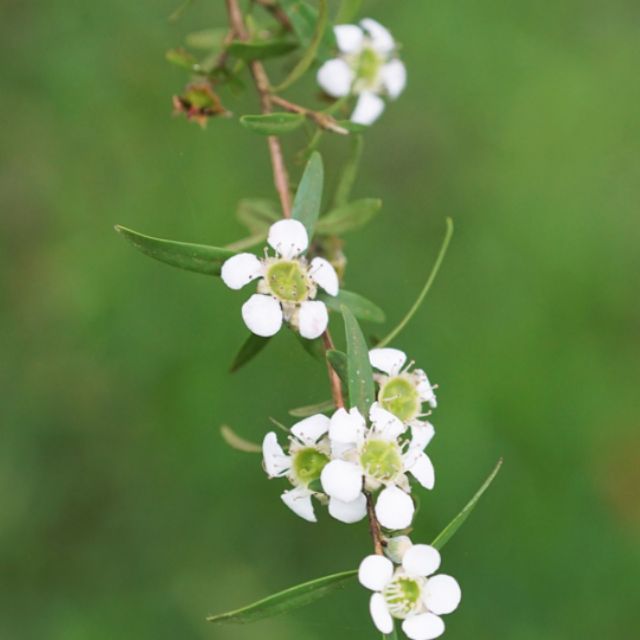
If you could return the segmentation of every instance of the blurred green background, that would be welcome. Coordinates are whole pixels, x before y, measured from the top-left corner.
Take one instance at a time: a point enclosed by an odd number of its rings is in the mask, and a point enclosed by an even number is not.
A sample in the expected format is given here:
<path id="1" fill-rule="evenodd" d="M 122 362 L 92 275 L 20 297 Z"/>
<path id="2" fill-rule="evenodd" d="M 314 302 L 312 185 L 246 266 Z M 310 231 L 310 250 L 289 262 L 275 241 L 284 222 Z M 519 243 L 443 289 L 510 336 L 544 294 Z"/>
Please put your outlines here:
<path id="1" fill-rule="evenodd" d="M 232 120 L 213 121 L 206 131 L 172 116 L 170 97 L 181 89 L 184 76 L 163 61 L 164 50 L 180 44 L 187 32 L 224 23 L 223 3 L 198 0 L 177 24 L 167 23 L 175 1 L 26 3 L 10 0 L 1 7 L 2 86 L 0 416 L 0 638 L 10 640 L 223 639 L 378 638 L 367 614 L 367 594 L 356 585 L 303 611 L 247 627 L 209 627 L 204 615 L 240 605 L 297 582 L 355 566 L 371 547 L 365 525 L 344 526 L 323 515 L 317 527 L 296 518 L 278 500 L 285 481 L 267 481 L 258 458 L 227 449 L 217 432 L 223 422 L 256 441 L 269 429 L 268 415 L 287 421 L 287 409 L 327 398 L 326 374 L 284 333 L 252 364 L 232 377 L 226 370 L 245 334 L 238 312 L 245 295 L 229 291 L 217 280 L 172 269 L 137 254 L 112 231 L 117 222 L 154 235 L 214 244 L 231 242 L 243 233 L 232 212 L 242 196 L 273 196 L 266 145 Z M 389 26 L 401 43 L 410 78 L 406 92 L 367 136 L 365 161 L 354 195 L 383 197 L 385 211 L 365 232 L 348 236 L 348 286 L 383 305 L 391 323 L 405 314 L 432 263 L 449 214 L 455 218 L 457 233 L 440 277 L 421 311 L 397 341 L 440 385 L 436 438 L 429 449 L 437 470 L 436 490 L 423 496 L 414 539 L 429 541 L 470 496 L 501 455 L 504 470 L 470 520 L 445 550 L 443 569 L 460 579 L 463 606 L 447 619 L 447 639 L 638 638 L 640 557 L 639 304 L 640 102 L 640 7 L 635 0 L 400 2 L 365 0 L 364 12 Z M 333 139 L 323 148 L 332 184 L 346 150 L 343 139 Z M 311 103 L 312 81 L 290 94 Z M 251 95 L 230 109 L 256 111 Z M 286 143 L 290 161 L 296 140 Z"/>

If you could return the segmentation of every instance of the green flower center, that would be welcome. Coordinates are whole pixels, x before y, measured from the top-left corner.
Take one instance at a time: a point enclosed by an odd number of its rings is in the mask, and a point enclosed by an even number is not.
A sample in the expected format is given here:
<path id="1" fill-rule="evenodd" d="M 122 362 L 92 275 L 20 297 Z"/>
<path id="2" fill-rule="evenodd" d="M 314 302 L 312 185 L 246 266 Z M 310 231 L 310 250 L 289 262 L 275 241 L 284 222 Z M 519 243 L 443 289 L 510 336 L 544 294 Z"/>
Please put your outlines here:
<path id="1" fill-rule="evenodd" d="M 300 302 L 306 299 L 308 294 L 308 282 L 299 262 L 282 260 L 276 262 L 270 266 L 267 272 L 266 278 L 269 288 L 273 294 L 281 300 L 289 302 Z"/>
<path id="2" fill-rule="evenodd" d="M 416 580 L 403 576 L 393 580 L 387 585 L 382 593 L 388 606 L 389 611 L 393 617 L 404 619 L 418 607 L 420 603 L 421 593 L 421 586 Z"/>
<path id="3" fill-rule="evenodd" d="M 361 53 L 358 62 L 356 73 L 357 78 L 363 80 L 368 84 L 375 82 L 378 77 L 379 71 L 382 64 L 382 60 L 374 50 L 366 47 Z"/>
<path id="4" fill-rule="evenodd" d="M 402 422 L 407 423 L 418 415 L 421 408 L 421 404 L 418 392 L 413 384 L 409 380 L 402 376 L 398 376 L 390 379 L 384 383 L 379 392 L 379 401 L 382 407 L 400 419 Z"/>
<path id="5" fill-rule="evenodd" d="M 363 447 L 360 457 L 361 464 L 366 474 L 371 477 L 384 482 L 390 481 L 397 477 L 403 470 L 403 465 L 399 447 L 395 441 L 392 442 L 384 440 L 368 440 Z"/>
<path id="6" fill-rule="evenodd" d="M 329 461 L 329 456 L 321 452 L 314 448 L 309 447 L 297 451 L 293 456 L 293 462 L 292 467 L 295 478 L 303 485 L 306 486 L 312 482 L 319 479 L 322 471 L 325 466 Z"/>

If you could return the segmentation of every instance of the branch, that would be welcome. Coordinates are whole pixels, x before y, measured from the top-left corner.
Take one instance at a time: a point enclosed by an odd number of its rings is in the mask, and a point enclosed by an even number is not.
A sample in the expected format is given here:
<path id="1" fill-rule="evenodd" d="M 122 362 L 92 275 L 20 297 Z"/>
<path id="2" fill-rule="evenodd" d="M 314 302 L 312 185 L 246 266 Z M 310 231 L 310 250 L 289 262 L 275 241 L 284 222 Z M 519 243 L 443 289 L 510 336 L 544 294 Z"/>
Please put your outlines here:
<path id="1" fill-rule="evenodd" d="M 271 102 L 280 106 L 289 111 L 303 115 L 311 119 L 320 127 L 329 131 L 342 135 L 349 135 L 349 131 L 338 124 L 334 118 L 328 114 L 311 110 L 295 103 L 289 101 L 276 95 L 271 95 Z"/>
<path id="2" fill-rule="evenodd" d="M 367 512 L 369 523 L 369 528 L 374 548 L 374 552 L 379 555 L 383 555 L 384 542 L 380 525 L 376 517 L 372 495 L 369 493 L 365 493 L 367 502 Z"/>

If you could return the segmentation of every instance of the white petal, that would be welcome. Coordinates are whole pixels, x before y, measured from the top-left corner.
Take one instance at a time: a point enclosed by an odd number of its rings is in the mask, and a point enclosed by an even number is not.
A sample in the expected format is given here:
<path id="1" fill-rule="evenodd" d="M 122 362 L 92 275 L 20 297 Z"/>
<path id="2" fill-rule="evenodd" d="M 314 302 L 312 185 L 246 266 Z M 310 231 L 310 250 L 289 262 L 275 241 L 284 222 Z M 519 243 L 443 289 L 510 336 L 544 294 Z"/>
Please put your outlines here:
<path id="1" fill-rule="evenodd" d="M 262 276 L 264 271 L 262 263 L 255 255 L 248 253 L 241 253 L 230 258 L 223 263 L 221 271 L 221 277 L 223 281 L 229 288 L 237 290 L 240 289 L 253 280 Z"/>
<path id="2" fill-rule="evenodd" d="M 428 402 L 432 408 L 436 408 L 437 402 L 434 390 L 425 372 L 420 369 L 416 369 L 414 372 L 417 382 L 417 388 L 420 398 L 424 402 Z"/>
<path id="3" fill-rule="evenodd" d="M 364 419 L 357 408 L 353 408 L 348 412 L 343 408 L 339 408 L 333 415 L 330 420 L 329 436 L 331 440 L 338 443 L 351 444 L 357 443 L 363 438 L 366 428 L 366 424 Z"/>
<path id="4" fill-rule="evenodd" d="M 318 71 L 317 76 L 317 81 L 321 88 L 329 95 L 335 98 L 339 98 L 349 95 L 355 75 L 353 70 L 344 60 L 336 58 L 328 61 L 323 64 Z"/>
<path id="5" fill-rule="evenodd" d="M 349 524 L 361 521 L 367 514 L 366 498 L 362 492 L 357 499 L 351 502 L 344 502 L 333 497 L 330 497 L 328 509 L 330 515 L 334 518 L 342 522 Z"/>
<path id="6" fill-rule="evenodd" d="M 439 637 L 444 633 L 445 627 L 444 623 L 441 618 L 430 613 L 425 613 L 407 618 L 402 624 L 402 628 L 405 634 L 412 640 L 432 640 Z"/>
<path id="7" fill-rule="evenodd" d="M 436 614 L 447 614 L 453 612 L 458 606 L 461 600 L 461 590 L 457 581 L 451 576 L 440 574 L 429 579 L 423 591 L 423 600 L 428 609 Z"/>
<path id="8" fill-rule="evenodd" d="M 320 257 L 316 257 L 311 261 L 309 271 L 309 276 L 323 289 L 331 296 L 336 296 L 339 291 L 339 280 L 336 272 L 333 266 L 325 259 Z"/>
<path id="9" fill-rule="evenodd" d="M 378 22 L 370 18 L 364 18 L 360 23 L 363 28 L 367 31 L 372 41 L 374 49 L 379 53 L 387 53 L 391 51 L 395 48 L 395 42 L 389 31 Z"/>
<path id="10" fill-rule="evenodd" d="M 364 38 L 363 30 L 358 25 L 343 24 L 334 27 L 334 32 L 339 50 L 344 53 L 353 53 L 357 52 L 361 49 Z"/>
<path id="11" fill-rule="evenodd" d="M 246 303 L 242 306 L 242 317 L 247 327 L 255 334 L 264 337 L 269 337 L 275 335 L 282 326 L 283 318 L 282 310 L 278 301 L 269 295 L 257 294 L 253 294 Z"/>
<path id="12" fill-rule="evenodd" d="M 323 301 L 305 301 L 301 303 L 298 316 L 299 332 L 302 337 L 308 339 L 315 339 L 322 335 L 327 327 L 329 318 L 327 308 Z"/>
<path id="13" fill-rule="evenodd" d="M 407 357 L 405 353 L 397 349 L 391 348 L 379 348 L 370 350 L 369 355 L 370 362 L 373 367 L 391 376 L 396 376 L 401 370 L 406 361 Z"/>
<path id="14" fill-rule="evenodd" d="M 280 445 L 278 444 L 275 432 L 270 432 L 265 435 L 262 448 L 263 452 L 264 468 L 270 478 L 285 476 L 291 467 L 291 460 L 289 456 L 285 454 Z"/>
<path id="15" fill-rule="evenodd" d="M 347 454 L 352 451 L 357 447 L 356 443 L 342 443 L 335 440 L 330 440 L 331 454 L 331 458 L 335 458 L 352 459 L 347 457 Z"/>
<path id="16" fill-rule="evenodd" d="M 382 526 L 391 530 L 397 530 L 407 528 L 411 524 L 415 509 L 413 502 L 410 496 L 400 489 L 394 486 L 391 486 L 384 489 L 379 496 L 375 508 L 376 517 Z"/>
<path id="17" fill-rule="evenodd" d="M 362 477 L 362 472 L 358 465 L 341 460 L 332 460 L 323 469 L 321 473 L 321 482 L 324 492 L 331 497 L 335 497 L 344 502 L 351 502 L 359 498 L 362 491 L 363 478 Z"/>
<path id="18" fill-rule="evenodd" d="M 423 487 L 430 490 L 433 489 L 435 482 L 435 472 L 432 462 L 426 454 L 420 453 L 414 463 L 408 468 L 405 469 L 414 476 Z"/>
<path id="19" fill-rule="evenodd" d="M 310 522 L 317 522 L 312 503 L 311 493 L 306 487 L 298 487 L 289 491 L 285 491 L 281 496 L 282 501 L 298 516 Z"/>
<path id="20" fill-rule="evenodd" d="M 387 584 L 392 578 L 394 570 L 393 564 L 389 559 L 382 555 L 374 555 L 372 554 L 364 558 L 360 564 L 358 571 L 358 578 L 360 583 L 365 587 L 373 591 L 382 591 Z"/>
<path id="21" fill-rule="evenodd" d="M 406 430 L 406 426 L 395 416 L 381 407 L 378 402 L 374 402 L 371 406 L 369 416 L 372 423 L 377 434 L 388 440 L 394 440 Z"/>
<path id="22" fill-rule="evenodd" d="M 308 246 L 308 235 L 304 226 L 300 221 L 291 219 L 284 219 L 276 222 L 270 227 L 267 242 L 278 254 L 285 258 L 290 259 L 297 256 L 305 251 Z"/>
<path id="23" fill-rule="evenodd" d="M 428 422 L 423 422 L 416 420 L 411 423 L 411 427 L 412 439 L 411 438 L 410 448 L 419 451 L 424 450 L 434 436 L 435 434 L 435 430 L 432 424 Z"/>
<path id="24" fill-rule="evenodd" d="M 386 635 L 392 633 L 394 626 L 393 619 L 390 614 L 383 596 L 379 593 L 375 593 L 371 595 L 369 610 L 370 608 L 370 614 L 377 629 L 382 633 Z"/>
<path id="25" fill-rule="evenodd" d="M 324 434 L 328 432 L 330 421 L 328 417 L 322 414 L 316 414 L 296 423 L 290 430 L 293 435 L 306 444 L 315 444 Z"/>
<path id="26" fill-rule="evenodd" d="M 420 576 L 425 577 L 431 575 L 439 568 L 441 560 L 440 554 L 437 549 L 429 545 L 422 544 L 418 544 L 412 546 L 404 555 L 402 562 L 403 567 L 408 574 L 415 576 Z"/>
<path id="27" fill-rule="evenodd" d="M 412 546 L 411 540 L 407 535 L 398 536 L 389 538 L 387 544 L 384 550 L 385 554 L 396 564 L 401 564 L 405 554 Z"/>
<path id="28" fill-rule="evenodd" d="M 380 71 L 383 83 L 386 88 L 389 95 L 392 99 L 396 99 L 402 92 L 406 85 L 406 69 L 404 64 L 400 60 L 396 59 L 384 65 Z"/>
<path id="29" fill-rule="evenodd" d="M 384 110 L 385 104 L 382 98 L 371 92 L 362 92 L 359 97 L 355 108 L 351 116 L 351 121 L 357 124 L 367 125 L 371 125 L 377 120 Z"/>

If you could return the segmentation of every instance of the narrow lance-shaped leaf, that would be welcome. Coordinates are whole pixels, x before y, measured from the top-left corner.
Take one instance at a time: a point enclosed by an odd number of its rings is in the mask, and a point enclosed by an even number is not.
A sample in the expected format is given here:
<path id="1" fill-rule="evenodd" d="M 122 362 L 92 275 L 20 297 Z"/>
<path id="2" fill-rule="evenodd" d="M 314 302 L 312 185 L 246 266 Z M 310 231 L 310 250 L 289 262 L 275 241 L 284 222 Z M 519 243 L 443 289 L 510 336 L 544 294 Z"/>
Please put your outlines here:
<path id="1" fill-rule="evenodd" d="M 341 311 L 344 319 L 347 348 L 348 378 L 348 387 L 350 406 L 357 407 L 363 416 L 368 415 L 369 408 L 374 400 L 374 386 L 372 370 L 369 359 L 368 347 L 359 325 L 349 308 L 343 305 Z"/>
<path id="2" fill-rule="evenodd" d="M 325 352 L 322 340 L 319 338 L 312 340 L 306 339 L 302 337 L 299 333 L 295 332 L 295 334 L 299 342 L 302 347 L 310 356 L 319 361 L 324 361 Z"/>
<path id="3" fill-rule="evenodd" d="M 264 349 L 270 340 L 270 337 L 262 337 L 251 333 L 247 338 L 241 347 L 234 359 L 230 368 L 230 372 L 232 373 L 238 370 L 256 356 L 260 352 Z"/>
<path id="4" fill-rule="evenodd" d="M 278 93 L 287 89 L 303 76 L 313 63 L 316 58 L 317 53 L 322 42 L 328 21 L 328 6 L 326 0 L 320 0 L 318 14 L 314 30 L 311 41 L 302 57 L 283 81 L 274 88 L 274 92 Z"/>
<path id="5" fill-rule="evenodd" d="M 131 243 L 137 249 L 148 256 L 165 263 L 183 269 L 209 275 L 220 275 L 222 263 L 235 254 L 235 252 L 224 248 L 180 242 L 148 236 L 116 224 L 115 230 Z"/>
<path id="6" fill-rule="evenodd" d="M 296 49 L 298 45 L 294 42 L 289 40 L 273 40 L 269 41 L 253 42 L 236 41 L 232 42 L 227 48 L 227 52 L 232 55 L 246 61 L 278 57 L 286 54 Z"/>
<path id="7" fill-rule="evenodd" d="M 221 614 L 208 617 L 208 621 L 214 623 L 230 623 L 241 624 L 253 622 L 287 612 L 305 606 L 338 590 L 357 575 L 357 570 L 353 570 L 335 574 L 300 584 L 270 596 L 243 608 Z"/>
<path id="8" fill-rule="evenodd" d="M 476 493 L 466 505 L 444 529 L 438 535 L 431 544 L 436 548 L 440 549 L 449 541 L 469 516 L 482 496 L 491 484 L 497 475 L 502 465 L 503 461 L 501 457 L 491 473 L 484 482 Z"/>
<path id="9" fill-rule="evenodd" d="M 360 295 L 356 293 L 341 289 L 336 297 L 324 293 L 318 294 L 318 299 L 323 301 L 329 309 L 340 312 L 343 305 L 349 308 L 349 309 L 357 319 L 377 323 L 383 323 L 385 320 L 385 315 L 383 310 L 372 302 Z"/>
<path id="10" fill-rule="evenodd" d="M 401 332 L 415 314 L 424 300 L 432 285 L 435 280 L 448 248 L 454 229 L 452 219 L 447 217 L 447 227 L 444 239 L 434 265 L 424 286 L 415 302 L 406 315 L 394 329 L 376 345 L 379 348 L 386 346 Z"/>
<path id="11" fill-rule="evenodd" d="M 249 441 L 239 436 L 227 425 L 224 425 L 220 427 L 221 436 L 230 447 L 239 451 L 250 453 L 261 453 L 262 449 L 260 445 Z"/>
<path id="12" fill-rule="evenodd" d="M 382 203 L 381 199 L 367 198 L 358 200 L 352 202 L 336 208 L 319 218 L 316 227 L 316 233 L 327 235 L 340 235 L 360 228 L 367 224 L 381 209 Z"/>
<path id="13" fill-rule="evenodd" d="M 316 28 L 318 23 L 318 10 L 307 2 L 303 0 L 279 0 L 281 5 L 288 17 L 291 23 L 295 34 L 303 47 L 309 48 L 316 32 Z M 316 55 L 318 60 L 323 61 L 328 59 L 333 56 L 336 46 L 335 34 L 332 29 L 325 29 L 319 46 Z"/>
<path id="14" fill-rule="evenodd" d="M 279 112 L 262 115 L 245 115 L 240 118 L 240 123 L 247 129 L 255 133 L 268 136 L 285 134 L 297 130 L 304 122 L 304 115 L 285 112 Z"/>
<path id="15" fill-rule="evenodd" d="M 304 224 L 310 239 L 313 235 L 316 222 L 320 212 L 324 179 L 324 170 L 322 158 L 318 152 L 314 152 L 311 156 L 306 166 L 293 202 L 292 218 L 298 220 Z"/>
<path id="16" fill-rule="evenodd" d="M 341 351 L 333 349 L 326 352 L 326 357 L 333 369 L 345 385 L 348 384 L 348 368 L 347 355 Z"/>
<path id="17" fill-rule="evenodd" d="M 341 207 L 348 203 L 358 172 L 362 155 L 364 143 L 364 139 L 362 135 L 354 135 L 351 139 L 351 152 L 343 168 L 335 191 L 334 200 L 334 207 Z"/>
<path id="18" fill-rule="evenodd" d="M 310 405 L 307 405 L 289 410 L 289 414 L 294 417 L 303 418 L 320 413 L 324 413 L 333 410 L 335 407 L 333 400 L 327 400 L 322 402 Z"/>
<path id="19" fill-rule="evenodd" d="M 341 24 L 350 23 L 357 16 L 362 4 L 362 0 L 342 0 L 336 19 L 336 24 Z"/>

